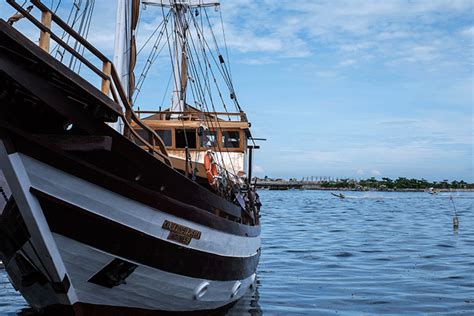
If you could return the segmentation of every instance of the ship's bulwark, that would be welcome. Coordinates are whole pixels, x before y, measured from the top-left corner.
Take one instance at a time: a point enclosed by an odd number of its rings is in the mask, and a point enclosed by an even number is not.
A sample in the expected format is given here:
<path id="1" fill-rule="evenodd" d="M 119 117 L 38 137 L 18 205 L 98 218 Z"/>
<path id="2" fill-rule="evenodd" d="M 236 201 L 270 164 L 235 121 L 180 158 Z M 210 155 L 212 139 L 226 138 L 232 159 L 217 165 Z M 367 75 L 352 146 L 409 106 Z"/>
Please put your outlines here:
<path id="1" fill-rule="evenodd" d="M 31 183 L 30 192 L 37 197 L 43 210 L 66 270 L 70 285 L 77 298 L 71 305 L 93 308 L 119 307 L 143 310 L 182 311 L 211 310 L 230 304 L 242 296 L 254 280 L 259 256 L 259 237 L 246 237 L 228 234 L 163 213 L 126 198 L 119 199 L 106 210 L 101 202 L 115 195 L 83 180 L 71 176 L 24 155 L 20 154 Z M 5 253 L 6 245 L 2 245 L 2 258 L 16 288 L 30 301 L 35 302 L 39 292 L 48 293 L 49 300 L 58 294 L 48 280 L 48 276 L 41 267 L 41 259 L 37 259 L 28 242 L 27 230 L 21 219 L 20 212 L 12 199 L 3 217 L 10 228 L 15 227 L 23 236 L 9 241 L 9 246 L 19 241 L 18 249 Z M 137 267 L 115 286 L 110 287 L 90 282 L 93 277 L 117 258 Z M 166 240 L 168 231 L 162 228 L 163 218 L 202 233 L 199 240 L 193 239 L 188 247 Z M 200 299 L 196 299 L 196 291 L 203 282 L 209 282 L 207 291 Z M 118 205 L 123 205 L 123 212 L 113 212 Z M 127 225 L 117 223 L 128 216 Z M 240 244 L 238 248 L 232 249 L 227 245 Z M 43 300 L 33 307 L 41 308 Z M 234 294 L 236 283 L 241 285 Z M 55 181 L 48 177 L 54 174 Z M 69 182 L 68 189 L 62 186 Z M 82 201 L 82 206 L 73 204 Z M 12 217 L 17 222 L 12 226 Z M 53 302 L 49 301 L 49 305 L 58 305 Z"/>
<path id="2" fill-rule="evenodd" d="M 33 308 L 63 313 L 63 308 L 85 315 L 112 313 L 119 316 L 123 311 L 153 313 L 160 311 L 174 312 L 211 310 L 225 306 L 239 299 L 253 282 L 260 253 L 260 227 L 240 224 L 241 209 L 172 169 L 137 146 L 104 123 L 116 119 L 117 112 L 110 100 L 94 92 L 92 87 L 10 27 L 0 20 L 0 39 L 5 45 L 0 48 L 0 156 L 1 166 L 13 195 L 0 218 L 1 233 L 0 254 L 13 284 Z M 54 140 L 79 139 L 83 142 L 70 147 Z M 97 146 L 97 138 L 112 146 Z"/>

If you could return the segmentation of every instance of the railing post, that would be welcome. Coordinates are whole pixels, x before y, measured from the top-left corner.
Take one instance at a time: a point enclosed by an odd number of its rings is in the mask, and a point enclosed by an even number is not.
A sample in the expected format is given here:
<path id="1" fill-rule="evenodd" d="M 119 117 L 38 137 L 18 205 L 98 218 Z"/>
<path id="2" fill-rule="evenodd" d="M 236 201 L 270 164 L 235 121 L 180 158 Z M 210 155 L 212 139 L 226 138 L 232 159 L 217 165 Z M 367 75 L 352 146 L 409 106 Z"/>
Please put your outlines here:
<path id="1" fill-rule="evenodd" d="M 102 79 L 101 91 L 106 95 L 108 95 L 110 91 L 110 78 L 112 65 L 111 62 L 107 61 L 103 63 L 103 70 L 102 68 L 103 73 L 107 76 L 107 79 Z"/>
<path id="2" fill-rule="evenodd" d="M 49 32 L 41 31 L 40 33 L 40 37 L 39 46 L 45 51 L 49 53 L 50 47 L 50 37 L 51 37 Z M 51 28 L 52 15 L 50 11 L 42 11 L 41 22 L 42 24 L 50 30 Z"/>
<path id="3" fill-rule="evenodd" d="M 155 140 L 153 135 L 150 131 L 148 134 L 149 138 L 148 141 L 152 147 L 152 148 L 149 149 L 149 152 L 153 154 L 154 152 L 155 144 Z"/>

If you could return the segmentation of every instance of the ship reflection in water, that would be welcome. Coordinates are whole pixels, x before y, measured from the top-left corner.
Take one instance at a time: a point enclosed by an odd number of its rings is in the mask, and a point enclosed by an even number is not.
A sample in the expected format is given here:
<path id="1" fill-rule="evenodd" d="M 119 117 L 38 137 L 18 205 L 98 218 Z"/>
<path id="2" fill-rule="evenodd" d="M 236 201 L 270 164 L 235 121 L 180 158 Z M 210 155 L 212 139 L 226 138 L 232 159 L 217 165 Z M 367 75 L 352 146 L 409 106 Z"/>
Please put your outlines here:
<path id="1" fill-rule="evenodd" d="M 244 297 L 238 301 L 235 305 L 228 309 L 224 311 L 215 313 L 211 313 L 208 315 L 231 316 L 237 316 L 246 315 L 257 316 L 263 314 L 259 304 L 259 299 L 260 297 L 259 292 L 259 288 L 261 285 L 260 280 L 257 275 L 256 287 L 249 289 Z"/>

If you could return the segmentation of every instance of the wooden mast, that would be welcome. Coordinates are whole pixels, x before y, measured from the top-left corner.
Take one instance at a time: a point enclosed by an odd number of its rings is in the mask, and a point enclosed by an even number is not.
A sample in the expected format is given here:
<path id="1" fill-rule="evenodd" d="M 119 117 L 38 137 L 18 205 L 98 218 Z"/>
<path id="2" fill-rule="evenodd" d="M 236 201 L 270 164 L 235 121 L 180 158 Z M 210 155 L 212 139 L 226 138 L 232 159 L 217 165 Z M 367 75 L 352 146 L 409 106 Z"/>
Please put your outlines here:
<path id="1" fill-rule="evenodd" d="M 171 112 L 182 112 L 185 110 L 186 98 L 186 92 L 188 76 L 187 54 L 186 50 L 187 44 L 187 34 L 189 26 L 185 15 L 190 10 L 201 7 L 205 7 L 220 6 L 219 2 L 214 1 L 212 2 L 201 0 L 144 0 L 143 3 L 147 5 L 156 5 L 169 8 L 172 10 L 174 21 L 174 28 L 173 32 L 174 44 L 174 52 L 175 58 L 173 64 L 173 69 L 174 85 L 171 108 L 170 109 Z"/>

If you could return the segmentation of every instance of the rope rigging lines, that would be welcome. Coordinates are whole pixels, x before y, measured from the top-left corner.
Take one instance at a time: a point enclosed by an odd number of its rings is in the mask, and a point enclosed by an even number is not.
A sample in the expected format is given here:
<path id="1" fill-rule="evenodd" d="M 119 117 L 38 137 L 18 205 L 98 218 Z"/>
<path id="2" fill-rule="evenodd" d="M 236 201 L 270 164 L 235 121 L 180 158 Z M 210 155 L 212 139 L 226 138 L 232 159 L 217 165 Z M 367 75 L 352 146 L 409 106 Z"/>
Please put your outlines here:
<path id="1" fill-rule="evenodd" d="M 165 47 L 166 43 L 161 44 L 162 38 L 163 40 L 164 31 L 167 26 L 168 21 L 171 14 L 170 12 L 158 26 L 152 34 L 147 40 L 137 53 L 137 57 L 141 53 L 151 39 L 155 35 L 157 31 L 161 28 L 161 29 L 157 36 L 153 46 L 146 61 L 142 71 L 132 93 L 134 102 L 134 104 L 140 93 L 143 83 L 144 83 L 150 69 L 153 64 L 159 56 L 159 55 Z"/>
<path id="2" fill-rule="evenodd" d="M 200 6 L 196 8 L 186 7 L 168 7 L 161 5 L 161 21 L 143 43 L 136 56 L 150 50 L 141 70 L 139 79 L 135 86 L 133 97 L 135 103 L 152 66 L 161 55 L 168 55 L 170 65 L 162 70 L 158 75 L 168 79 L 164 72 L 171 71 L 169 79 L 161 101 L 160 111 L 168 92 L 172 79 L 174 88 L 174 102 L 183 102 L 184 106 L 192 104 L 203 113 L 199 116 L 203 124 L 200 129 L 198 141 L 207 136 L 213 140 L 208 143 L 215 152 L 216 160 L 227 175 L 234 175 L 238 172 L 235 168 L 230 150 L 217 139 L 218 135 L 217 131 L 222 131 L 220 115 L 212 114 L 220 112 L 229 113 L 228 104 L 233 103 L 237 112 L 242 112 L 235 93 L 230 66 L 228 65 L 229 55 L 221 11 L 218 18 L 212 20 L 205 6 Z M 193 163 L 196 167 L 200 154 L 198 150 L 194 151 L 194 157 L 188 158 L 188 150 L 186 150 L 186 160 L 192 171 Z M 213 26 L 213 22 L 221 24 L 222 36 L 218 39 Z M 183 123 L 183 140 L 189 149 L 189 140 Z M 221 39 L 224 43 L 225 49 L 218 47 Z M 227 87 L 228 93 L 222 90 L 222 87 Z M 205 37 L 213 39 L 208 42 Z M 231 121 L 231 116 L 227 115 L 228 120 Z M 224 112 L 217 109 L 223 108 Z"/>
<path id="3" fill-rule="evenodd" d="M 79 34 L 86 39 L 88 38 L 93 14 L 95 6 L 95 0 L 86 0 L 83 7 L 83 0 L 74 0 L 70 9 L 66 23 Z M 74 43 L 73 47 L 80 55 L 84 55 L 85 48 L 77 40 L 73 39 L 71 41 L 71 35 L 64 30 L 60 38 L 68 44 Z M 54 53 L 55 58 L 62 62 L 63 62 L 66 52 L 65 48 L 61 48 L 57 43 L 51 51 L 52 56 Z M 71 55 L 68 65 L 69 68 L 80 73 L 82 63 L 78 61 L 75 57 Z M 59 0 L 54 10 L 53 8 L 54 4 L 54 0 L 51 3 L 51 10 L 56 14 L 63 0 Z"/>
<path id="4" fill-rule="evenodd" d="M 210 17 L 205 6 L 201 6 L 194 11 L 189 9 L 182 9 L 181 15 L 184 15 L 184 21 L 177 21 L 172 7 L 169 12 L 165 14 L 165 7 L 161 5 L 162 17 L 163 19 L 139 50 L 138 54 L 142 53 L 155 35 L 160 30 L 149 56 L 141 72 L 140 79 L 135 88 L 138 94 L 141 86 L 146 79 L 149 70 L 151 66 L 163 49 L 163 47 L 157 52 L 158 49 L 156 43 L 162 40 L 164 29 L 168 46 L 168 52 L 173 72 L 178 66 L 178 73 L 181 73 L 180 65 L 175 65 L 174 60 L 173 48 L 177 45 L 183 45 L 187 46 L 189 41 L 194 41 L 193 37 L 197 37 L 202 54 L 196 55 L 193 58 L 200 58 L 205 65 L 204 70 L 205 81 L 207 90 L 215 92 L 219 99 L 225 112 L 229 112 L 227 108 L 226 102 L 218 83 L 217 77 L 214 71 L 216 67 L 219 74 L 229 91 L 229 95 L 231 102 L 233 102 L 237 112 L 243 112 L 238 102 L 232 81 L 231 69 L 225 61 L 229 56 L 222 17 L 222 13 L 219 14 L 219 21 L 221 25 L 223 41 L 225 48 L 225 54 L 219 47 L 218 40 L 214 31 Z M 186 39 L 184 43 L 181 36 L 176 36 L 176 32 L 168 30 L 168 25 L 178 27 L 182 30 L 186 30 Z M 180 74 L 174 78 L 176 87 L 179 79 L 179 81 L 196 78 L 181 78 Z M 214 48 L 211 48 L 206 39 L 206 35 L 211 35 Z M 208 78 L 213 81 L 215 86 L 215 90 L 207 83 Z M 213 55 L 213 51 L 217 52 L 217 56 Z M 191 57 L 186 55 L 188 62 Z M 197 20 L 199 15 L 200 21 Z M 192 29 L 194 29 L 194 35 Z"/>

